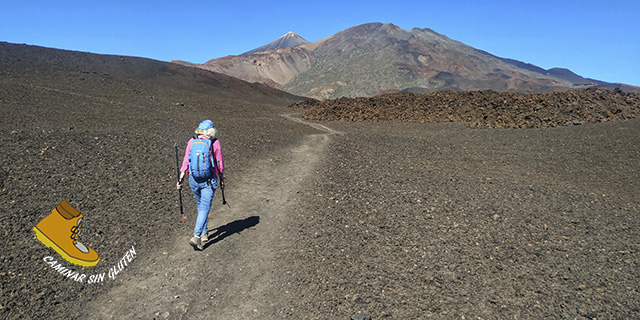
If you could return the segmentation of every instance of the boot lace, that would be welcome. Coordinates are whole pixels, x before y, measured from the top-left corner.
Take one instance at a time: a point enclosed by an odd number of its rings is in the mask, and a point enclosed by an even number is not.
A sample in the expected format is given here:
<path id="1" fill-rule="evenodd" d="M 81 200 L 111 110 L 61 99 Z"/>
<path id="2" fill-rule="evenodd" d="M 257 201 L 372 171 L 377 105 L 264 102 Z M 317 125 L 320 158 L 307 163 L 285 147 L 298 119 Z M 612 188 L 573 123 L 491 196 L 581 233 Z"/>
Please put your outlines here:
<path id="1" fill-rule="evenodd" d="M 81 234 L 82 230 L 80 230 L 82 223 L 82 219 L 79 219 L 77 225 L 70 228 L 72 233 L 70 237 L 73 241 L 74 245 L 77 244 Z"/>

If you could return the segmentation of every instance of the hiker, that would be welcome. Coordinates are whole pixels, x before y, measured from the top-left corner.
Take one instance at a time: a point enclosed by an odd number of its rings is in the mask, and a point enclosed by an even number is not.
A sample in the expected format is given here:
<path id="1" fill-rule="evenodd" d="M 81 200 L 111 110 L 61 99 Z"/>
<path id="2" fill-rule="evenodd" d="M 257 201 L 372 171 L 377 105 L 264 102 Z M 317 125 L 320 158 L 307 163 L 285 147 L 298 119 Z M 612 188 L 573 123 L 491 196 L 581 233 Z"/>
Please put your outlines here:
<path id="1" fill-rule="evenodd" d="M 197 203 L 198 214 L 195 225 L 193 236 L 189 242 L 195 249 L 203 250 L 203 243 L 208 242 L 208 234 L 207 221 L 212 202 L 217 185 L 220 179 L 220 186 L 224 188 L 224 183 L 222 179 L 222 174 L 224 170 L 223 158 L 220 143 L 215 137 L 217 132 L 213 125 L 212 121 L 207 119 L 201 122 L 195 132 L 196 135 L 188 141 L 177 184 L 178 191 L 182 188 L 184 176 L 189 174 L 189 183 Z"/>

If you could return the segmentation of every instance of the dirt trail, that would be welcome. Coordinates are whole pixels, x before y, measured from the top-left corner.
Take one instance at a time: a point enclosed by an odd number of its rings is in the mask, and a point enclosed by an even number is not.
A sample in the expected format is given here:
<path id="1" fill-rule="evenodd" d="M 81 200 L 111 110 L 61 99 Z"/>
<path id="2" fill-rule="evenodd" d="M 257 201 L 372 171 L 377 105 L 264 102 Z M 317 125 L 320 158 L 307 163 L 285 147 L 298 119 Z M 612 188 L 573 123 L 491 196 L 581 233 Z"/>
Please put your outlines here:
<path id="1" fill-rule="evenodd" d="M 171 247 L 161 247 L 152 253 L 138 253 L 142 256 L 124 273 L 122 282 L 105 295 L 91 302 L 85 309 L 87 315 L 99 318 L 112 318 L 231 319 L 271 318 L 289 308 L 280 291 L 286 284 L 282 282 L 276 266 L 275 253 L 284 246 L 285 227 L 296 205 L 293 200 L 304 179 L 314 172 L 314 168 L 320 161 L 331 135 L 338 133 L 324 126 L 324 133 L 303 136 L 296 147 L 285 151 L 279 162 L 257 160 L 250 171 L 227 185 L 227 199 L 231 207 L 220 207 L 220 193 L 214 199 L 214 206 L 209 217 L 209 231 L 210 239 L 203 251 L 194 251 L 188 244 L 196 214 L 186 213 L 185 227 L 178 234 L 170 235 L 175 239 Z M 184 201 L 194 201 L 187 187 L 183 195 Z M 292 115 L 282 115 L 287 118 L 299 122 L 304 122 Z"/>

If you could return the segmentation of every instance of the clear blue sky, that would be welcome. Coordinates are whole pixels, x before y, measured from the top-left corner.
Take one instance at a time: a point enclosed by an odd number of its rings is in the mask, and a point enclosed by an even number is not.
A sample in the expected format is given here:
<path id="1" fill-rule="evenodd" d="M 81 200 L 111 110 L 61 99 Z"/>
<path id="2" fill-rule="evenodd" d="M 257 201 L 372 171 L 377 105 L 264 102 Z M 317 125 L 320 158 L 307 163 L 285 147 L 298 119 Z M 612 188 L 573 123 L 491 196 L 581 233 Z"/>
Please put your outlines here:
<path id="1" fill-rule="evenodd" d="M 353 26 L 371 22 L 392 23 L 404 29 L 429 28 L 450 38 L 501 57 L 511 58 L 537 65 L 543 68 L 565 67 L 585 77 L 640 86 L 640 1 L 626 0 L 608 2 L 592 0 L 575 1 L 549 0 L 462 1 L 458 0 L 417 1 L 347 1 L 233 1 L 137 1 L 103 0 L 99 1 L 31 0 L 0 0 L 0 41 L 98 53 L 136 56 L 166 61 L 181 60 L 198 63 L 228 55 L 240 54 L 268 43 L 289 31 L 294 31 L 309 41 L 314 42 Z"/>

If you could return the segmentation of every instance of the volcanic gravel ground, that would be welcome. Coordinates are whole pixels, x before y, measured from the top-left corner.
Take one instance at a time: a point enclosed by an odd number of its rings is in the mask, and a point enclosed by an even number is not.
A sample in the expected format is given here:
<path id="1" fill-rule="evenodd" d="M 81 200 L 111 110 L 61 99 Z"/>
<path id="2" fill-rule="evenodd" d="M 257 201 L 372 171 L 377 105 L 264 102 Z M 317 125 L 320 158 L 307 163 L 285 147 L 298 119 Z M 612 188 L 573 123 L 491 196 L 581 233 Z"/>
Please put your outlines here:
<path id="1" fill-rule="evenodd" d="M 188 222 L 180 226 L 178 194 L 175 188 L 176 175 L 174 143 L 178 141 L 181 160 L 188 139 L 199 122 L 206 118 L 212 118 L 219 132 L 227 165 L 228 198 L 231 203 L 238 202 L 242 195 L 234 192 L 234 179 L 248 171 L 254 159 L 264 159 L 268 162 L 277 159 L 278 151 L 298 143 L 298 134 L 315 133 L 313 129 L 286 119 L 278 113 L 289 111 L 282 106 L 287 100 L 270 99 L 281 105 L 251 102 L 251 91 L 245 97 L 231 100 L 208 94 L 145 81 L 83 74 L 84 80 L 77 86 L 71 85 L 76 77 L 65 72 L 42 73 L 36 76 L 10 74 L 2 78 L 0 86 L 2 166 L 0 203 L 2 203 L 0 260 L 2 264 L 0 270 L 0 318 L 80 318 L 88 301 L 97 300 L 102 306 L 119 307 L 99 298 L 168 250 L 180 236 L 186 237 L 183 250 L 193 250 L 186 244 L 192 231 L 195 208 L 193 196 L 187 187 L 183 193 L 184 208 Z M 69 264 L 52 250 L 45 247 L 36 238 L 32 228 L 62 201 L 66 200 L 84 215 L 81 242 L 97 251 L 101 259 L 96 267 L 84 268 Z M 135 259 L 115 280 L 107 279 L 100 284 L 77 283 L 57 273 L 42 260 L 49 255 L 65 266 L 88 276 L 106 272 L 117 263 L 133 245 L 137 253 Z M 151 318 L 157 310 L 147 310 L 135 317 Z M 218 194 L 215 201 L 219 209 L 220 203 Z M 180 266 L 189 261 L 178 261 Z M 217 221 L 224 224 L 233 221 Z"/>
<path id="2" fill-rule="evenodd" d="M 371 122 L 387 121 L 410 122 L 467 122 L 473 127 L 510 128 L 526 128 L 555 127 L 559 125 L 591 123 L 640 118 L 640 95 L 623 92 L 619 89 L 614 90 L 590 88 L 585 90 L 530 94 L 487 91 L 454 92 L 450 91 L 422 94 L 406 93 L 388 94 L 366 98 L 344 98 L 322 101 L 310 100 L 298 103 L 295 107 L 305 109 L 304 118 L 312 120 Z"/>
<path id="3" fill-rule="evenodd" d="M 295 98 L 207 73 L 140 59 L 64 54 L 47 50 L 43 59 L 30 60 L 28 52 L 0 60 L 0 145 L 3 151 L 0 160 L 0 319 L 69 319 L 93 317 L 197 319 L 214 317 L 276 319 L 348 319 L 369 316 L 373 319 L 530 318 L 640 318 L 640 225 L 640 165 L 640 119 L 539 129 L 472 129 L 466 124 L 313 122 L 311 126 L 282 116 Z M 221 207 L 219 193 L 208 223 L 216 238 L 203 252 L 195 252 L 187 243 L 192 231 L 196 202 L 186 187 L 182 195 L 188 222 L 180 226 L 173 143 L 178 142 L 181 153 L 195 126 L 204 118 L 211 118 L 219 131 L 225 159 L 226 196 L 232 208 Z M 82 242 L 100 253 L 99 265 L 85 268 L 71 265 L 37 240 L 32 228 L 64 199 L 84 214 Z M 109 271 L 133 245 L 137 255 L 121 273 L 98 284 L 78 283 L 59 274 L 42 260 L 49 255 L 71 269 L 90 275 Z"/>
<path id="4" fill-rule="evenodd" d="M 300 210 L 297 229 L 301 236 L 290 271 L 298 281 L 303 318 L 325 319 L 344 319 L 363 312 L 375 319 L 471 318 L 492 319 L 550 318 L 627 319 L 640 317 L 639 269 L 640 257 L 640 193 L 639 165 L 640 161 L 640 120 L 625 122 L 543 129 L 510 130 L 502 129 L 472 129 L 463 124 L 331 123 L 331 127 L 345 134 L 333 138 L 325 165 L 319 171 L 304 206 Z M 317 266 L 317 272 L 306 273 L 308 264 Z"/>

